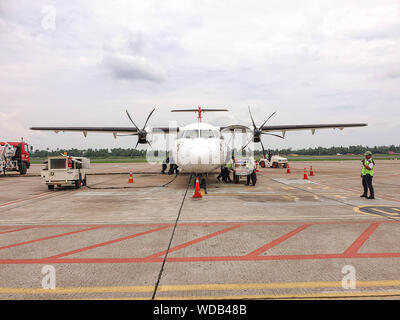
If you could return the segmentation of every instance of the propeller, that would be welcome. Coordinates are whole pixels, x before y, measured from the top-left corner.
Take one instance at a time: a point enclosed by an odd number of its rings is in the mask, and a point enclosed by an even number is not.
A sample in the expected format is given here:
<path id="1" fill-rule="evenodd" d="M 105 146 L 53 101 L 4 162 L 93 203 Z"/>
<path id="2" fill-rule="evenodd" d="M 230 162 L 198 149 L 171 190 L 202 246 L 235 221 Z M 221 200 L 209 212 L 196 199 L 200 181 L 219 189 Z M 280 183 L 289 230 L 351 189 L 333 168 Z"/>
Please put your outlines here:
<path id="1" fill-rule="evenodd" d="M 280 135 L 269 133 L 263 132 L 262 129 L 265 124 L 277 113 L 275 112 L 274 112 L 264 121 L 262 125 L 258 127 L 255 123 L 250 109 L 250 105 L 248 108 L 250 116 L 253 126 L 253 135 L 252 137 L 242 149 L 243 150 L 246 148 L 251 141 L 258 142 L 260 142 L 262 147 L 264 158 L 266 158 L 266 156 L 264 146 L 262 142 L 261 137 L 262 134 L 267 135 L 278 137 L 282 139 L 284 139 L 284 137 Z"/>
<path id="2" fill-rule="evenodd" d="M 148 116 L 142 129 L 139 128 L 132 119 L 127 109 L 126 112 L 126 113 L 129 119 L 137 130 L 137 132 L 132 134 L 124 135 L 117 135 L 120 136 L 129 136 L 136 135 L 138 136 L 138 140 L 135 147 L 135 150 L 139 143 L 142 144 L 148 144 L 151 146 L 150 142 L 147 139 L 147 132 L 145 129 L 149 119 L 155 110 L 155 107 L 150 113 Z"/>

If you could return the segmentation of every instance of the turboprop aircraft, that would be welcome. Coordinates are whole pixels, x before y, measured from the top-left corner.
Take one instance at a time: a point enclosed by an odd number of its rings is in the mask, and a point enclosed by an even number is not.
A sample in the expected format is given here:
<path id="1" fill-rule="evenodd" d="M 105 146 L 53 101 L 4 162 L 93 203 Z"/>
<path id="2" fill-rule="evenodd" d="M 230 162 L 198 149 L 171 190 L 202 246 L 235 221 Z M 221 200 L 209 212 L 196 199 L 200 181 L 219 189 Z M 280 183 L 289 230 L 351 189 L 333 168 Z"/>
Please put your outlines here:
<path id="1" fill-rule="evenodd" d="M 265 156 L 265 150 L 261 138 L 262 135 L 270 135 L 284 139 L 286 131 L 310 130 L 313 135 L 317 129 L 326 129 L 330 128 L 342 130 L 349 127 L 357 127 L 368 126 L 364 123 L 327 124 L 289 125 L 265 125 L 268 121 L 276 112 L 272 113 L 264 122 L 261 126 L 257 126 L 251 113 L 250 107 L 248 108 L 252 124 L 251 126 L 237 125 L 232 125 L 224 127 L 217 127 L 202 121 L 202 112 L 220 112 L 229 111 L 226 109 L 212 109 L 206 108 L 202 109 L 200 106 L 196 109 L 184 109 L 172 110 L 172 112 L 196 112 L 198 116 L 198 121 L 187 125 L 183 127 L 146 127 L 149 120 L 155 109 L 150 112 L 142 129 L 139 128 L 132 119 L 128 111 L 126 111 L 128 117 L 134 127 L 32 127 L 31 130 L 38 130 L 53 131 L 57 133 L 61 131 L 83 132 L 85 138 L 88 132 L 113 133 L 115 139 L 119 136 L 139 136 L 135 148 L 140 144 L 149 144 L 151 147 L 151 136 L 158 133 L 167 134 L 177 134 L 177 138 L 172 147 L 172 156 L 175 162 L 178 166 L 181 172 L 193 174 L 197 177 L 202 177 L 230 161 L 231 157 L 231 149 L 221 133 L 250 132 L 252 135 L 251 139 L 242 147 L 242 151 L 252 142 L 256 143 L 260 142 Z M 282 134 L 277 134 L 270 132 L 277 132 Z M 205 183 L 205 179 L 202 179 L 202 183 Z"/>

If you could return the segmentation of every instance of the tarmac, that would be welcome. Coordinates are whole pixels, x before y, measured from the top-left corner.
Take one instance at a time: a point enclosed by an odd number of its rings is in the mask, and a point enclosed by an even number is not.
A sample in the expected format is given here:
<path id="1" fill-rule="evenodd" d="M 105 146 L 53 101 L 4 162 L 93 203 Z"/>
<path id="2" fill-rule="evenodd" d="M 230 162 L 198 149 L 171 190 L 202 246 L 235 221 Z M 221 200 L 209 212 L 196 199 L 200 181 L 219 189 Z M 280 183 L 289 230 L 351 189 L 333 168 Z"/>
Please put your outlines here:
<path id="1" fill-rule="evenodd" d="M 209 176 L 207 195 L 202 189 L 203 199 L 193 199 L 193 181 L 189 175 L 162 175 L 160 166 L 141 163 L 121 164 L 92 164 L 87 187 L 49 191 L 39 175 L 42 165 L 32 165 L 25 177 L 15 173 L 0 177 L 0 299 L 400 299 L 400 160 L 377 160 L 374 181 L 376 200 L 370 200 L 359 197 L 362 192 L 359 161 L 328 161 L 292 162 L 290 175 L 285 169 L 259 168 L 257 186 L 246 186 L 243 180 L 238 184 L 228 184 L 217 182 L 215 173 Z M 43 279 L 50 275 L 46 266 L 54 267 L 55 289 L 43 289 Z M 311 164 L 315 175 L 303 180 L 304 167 L 309 172 Z M 129 170 L 133 170 L 134 184 L 128 184 Z"/>

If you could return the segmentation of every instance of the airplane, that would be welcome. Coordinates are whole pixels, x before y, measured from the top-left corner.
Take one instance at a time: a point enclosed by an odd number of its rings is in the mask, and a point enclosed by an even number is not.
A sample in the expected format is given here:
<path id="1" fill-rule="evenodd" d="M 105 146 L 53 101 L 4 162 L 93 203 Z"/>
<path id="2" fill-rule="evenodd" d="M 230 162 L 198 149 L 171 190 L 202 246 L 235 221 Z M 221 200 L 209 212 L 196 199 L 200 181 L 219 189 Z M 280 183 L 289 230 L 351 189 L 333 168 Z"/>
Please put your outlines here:
<path id="1" fill-rule="evenodd" d="M 250 126 L 238 125 L 231 125 L 224 127 L 218 127 L 202 121 L 202 112 L 224 112 L 228 109 L 219 109 L 199 108 L 187 109 L 175 109 L 170 112 L 193 112 L 197 113 L 198 121 L 182 127 L 146 127 L 149 120 L 155 109 L 150 112 L 142 129 L 139 128 L 132 119 L 127 109 L 126 114 L 134 127 L 30 127 L 31 130 L 62 132 L 82 132 L 86 138 L 88 132 L 107 133 L 112 133 L 116 139 L 119 136 L 137 136 L 138 138 L 135 148 L 140 144 L 149 144 L 151 147 L 151 140 L 150 135 L 159 133 L 164 134 L 177 134 L 177 138 L 172 147 L 172 157 L 179 168 L 179 172 L 192 174 L 201 179 L 201 184 L 205 186 L 206 182 L 205 177 L 211 172 L 228 163 L 231 159 L 232 151 L 222 134 L 224 133 L 247 132 L 251 131 L 252 137 L 242 148 L 243 151 L 251 142 L 260 143 L 265 157 L 265 150 L 261 138 L 262 135 L 269 135 L 284 139 L 287 131 L 310 130 L 313 135 L 317 129 L 328 129 L 330 128 L 343 130 L 343 128 L 368 126 L 364 123 L 329 124 L 287 125 L 265 125 L 276 112 L 272 113 L 260 126 L 257 126 L 251 113 L 250 106 L 248 109 L 252 123 Z M 280 132 L 282 135 L 276 134 L 270 132 Z"/>

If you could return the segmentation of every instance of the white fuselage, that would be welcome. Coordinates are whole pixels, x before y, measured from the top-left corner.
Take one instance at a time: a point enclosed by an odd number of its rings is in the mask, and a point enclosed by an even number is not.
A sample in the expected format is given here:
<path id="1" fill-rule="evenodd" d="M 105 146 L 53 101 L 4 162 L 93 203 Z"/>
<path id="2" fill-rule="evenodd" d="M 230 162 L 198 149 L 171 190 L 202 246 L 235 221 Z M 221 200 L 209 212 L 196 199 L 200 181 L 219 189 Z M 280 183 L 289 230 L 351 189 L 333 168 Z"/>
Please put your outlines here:
<path id="1" fill-rule="evenodd" d="M 175 162 L 178 166 L 181 172 L 199 174 L 211 172 L 228 162 L 230 158 L 230 152 L 223 139 L 218 128 L 206 123 L 198 122 L 186 126 L 180 129 L 178 137 L 174 144 L 172 151 L 172 155 Z"/>

